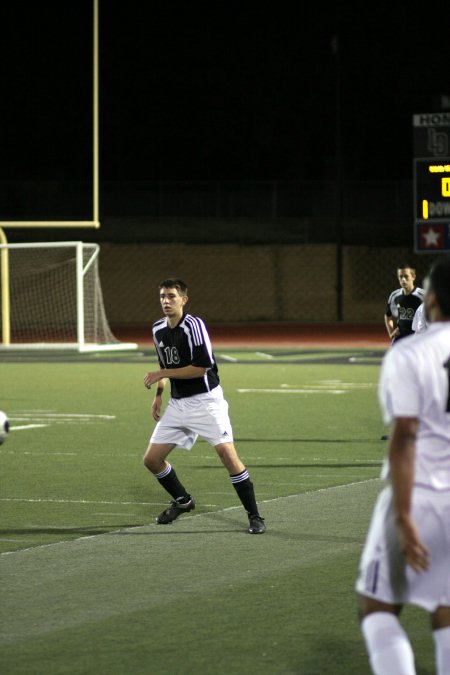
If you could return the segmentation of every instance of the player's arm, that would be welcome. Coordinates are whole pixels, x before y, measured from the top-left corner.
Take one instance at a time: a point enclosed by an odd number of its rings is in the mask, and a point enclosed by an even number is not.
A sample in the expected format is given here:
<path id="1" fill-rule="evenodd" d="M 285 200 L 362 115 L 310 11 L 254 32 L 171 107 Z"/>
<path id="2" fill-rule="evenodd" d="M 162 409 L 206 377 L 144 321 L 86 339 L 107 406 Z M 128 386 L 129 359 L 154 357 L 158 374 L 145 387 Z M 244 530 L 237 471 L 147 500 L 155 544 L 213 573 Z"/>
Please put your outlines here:
<path id="1" fill-rule="evenodd" d="M 152 385 L 165 379 L 187 379 L 200 378 L 204 376 L 208 368 L 191 365 L 178 368 L 164 369 L 163 368 L 158 371 L 147 373 L 144 379 L 144 383 L 147 388 L 150 389 Z"/>
<path id="2" fill-rule="evenodd" d="M 152 405 L 151 409 L 153 418 L 157 421 L 160 419 L 161 413 L 162 401 L 162 397 L 165 386 L 167 379 L 163 379 L 158 382 L 157 389 L 155 395 Z"/>
<path id="3" fill-rule="evenodd" d="M 385 313 L 384 318 L 385 326 L 388 334 L 391 339 L 395 337 L 399 334 L 399 330 L 396 326 L 393 316 L 390 316 L 386 314 Z"/>
<path id="4" fill-rule="evenodd" d="M 429 553 L 426 547 L 422 544 L 415 524 L 411 516 L 411 505 L 414 476 L 415 450 L 416 436 L 419 424 L 418 418 L 413 417 L 395 417 L 388 450 L 389 454 L 390 474 L 393 493 L 393 503 L 395 520 L 399 534 L 401 548 L 405 561 L 409 565 L 417 572 L 421 572 L 427 570 L 429 566 Z"/>

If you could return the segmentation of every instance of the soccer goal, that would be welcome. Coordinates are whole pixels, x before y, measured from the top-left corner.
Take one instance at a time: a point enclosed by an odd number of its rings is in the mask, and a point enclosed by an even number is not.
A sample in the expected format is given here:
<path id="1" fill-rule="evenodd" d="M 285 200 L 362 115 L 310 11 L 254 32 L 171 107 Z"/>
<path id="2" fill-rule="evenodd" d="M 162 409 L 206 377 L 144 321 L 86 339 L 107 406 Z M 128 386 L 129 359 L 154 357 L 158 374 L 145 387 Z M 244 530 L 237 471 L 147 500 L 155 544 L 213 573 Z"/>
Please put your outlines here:
<path id="1" fill-rule="evenodd" d="M 2 272 L 2 342 L 0 349 L 15 349 L 58 348 L 75 349 L 81 352 L 90 351 L 136 349 L 138 344 L 121 342 L 114 337 L 107 320 L 103 299 L 98 266 L 100 248 L 98 244 L 78 242 L 7 244 L 0 245 Z"/>

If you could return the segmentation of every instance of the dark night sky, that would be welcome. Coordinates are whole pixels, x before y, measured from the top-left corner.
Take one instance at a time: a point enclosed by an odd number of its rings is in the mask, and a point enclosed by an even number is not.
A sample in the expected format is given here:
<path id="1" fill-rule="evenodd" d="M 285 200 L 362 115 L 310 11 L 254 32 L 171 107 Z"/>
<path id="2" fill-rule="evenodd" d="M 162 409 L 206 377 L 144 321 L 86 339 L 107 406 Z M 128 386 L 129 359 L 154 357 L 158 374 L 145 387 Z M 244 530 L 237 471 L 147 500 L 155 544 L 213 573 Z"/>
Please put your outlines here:
<path id="1" fill-rule="evenodd" d="M 442 94 L 450 97 L 450 62 L 448 9 L 441 16 L 445 3 L 410 3 L 346 4 L 342 11 L 317 3 L 193 3 L 187 5 L 129 0 L 125 2 L 100 1 L 100 64 L 101 178 L 106 180 L 235 179 L 316 179 L 335 175 L 337 64 L 341 63 L 341 128 L 346 178 L 410 178 L 412 161 L 411 114 L 438 110 Z M 23 3 L 4 3 L 0 11 L 2 30 L 1 49 L 0 179 L 89 178 L 91 169 L 91 92 L 92 0 L 41 0 L 25 10 Z M 331 44 L 336 31 L 339 35 L 340 55 L 338 61 Z"/>

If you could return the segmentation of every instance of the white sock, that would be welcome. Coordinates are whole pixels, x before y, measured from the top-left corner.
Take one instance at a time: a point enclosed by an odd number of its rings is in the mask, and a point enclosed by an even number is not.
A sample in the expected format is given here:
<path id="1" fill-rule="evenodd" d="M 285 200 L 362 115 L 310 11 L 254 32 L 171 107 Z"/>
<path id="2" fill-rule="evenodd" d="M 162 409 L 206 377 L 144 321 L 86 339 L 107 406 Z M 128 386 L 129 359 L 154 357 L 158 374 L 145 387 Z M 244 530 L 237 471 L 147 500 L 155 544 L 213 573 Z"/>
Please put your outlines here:
<path id="1" fill-rule="evenodd" d="M 394 614 L 387 612 L 376 612 L 368 615 L 363 619 L 361 627 L 369 657 L 371 667 L 375 675 L 416 675 L 413 652 L 409 640 L 398 619 Z"/>
<path id="2" fill-rule="evenodd" d="M 445 627 L 445 628 L 434 630 L 433 636 L 435 644 L 435 652 L 436 668 L 437 675 L 450 675 L 450 627 Z"/>

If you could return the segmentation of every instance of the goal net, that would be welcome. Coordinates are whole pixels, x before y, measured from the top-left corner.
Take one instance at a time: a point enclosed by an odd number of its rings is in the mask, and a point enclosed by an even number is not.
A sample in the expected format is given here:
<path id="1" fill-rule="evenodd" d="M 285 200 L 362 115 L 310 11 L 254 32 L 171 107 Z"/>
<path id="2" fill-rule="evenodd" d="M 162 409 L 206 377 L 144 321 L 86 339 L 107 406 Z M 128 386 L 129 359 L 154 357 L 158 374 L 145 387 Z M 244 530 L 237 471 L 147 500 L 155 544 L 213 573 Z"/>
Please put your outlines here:
<path id="1" fill-rule="evenodd" d="M 100 249 L 98 244 L 89 244 L 81 242 L 57 242 L 49 243 L 7 244 L 0 246 L 2 271 L 2 306 L 3 348 L 64 348 L 88 351 L 137 348 L 136 344 L 121 342 L 115 338 L 109 326 L 105 311 L 99 275 L 98 262 Z M 9 331 L 9 340 L 4 339 Z"/>

